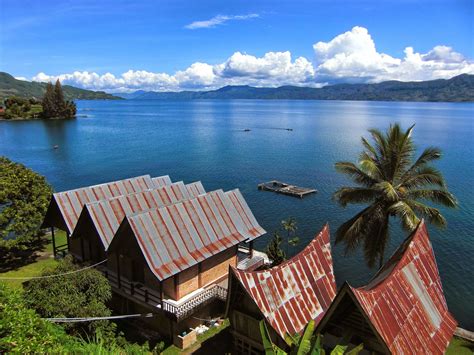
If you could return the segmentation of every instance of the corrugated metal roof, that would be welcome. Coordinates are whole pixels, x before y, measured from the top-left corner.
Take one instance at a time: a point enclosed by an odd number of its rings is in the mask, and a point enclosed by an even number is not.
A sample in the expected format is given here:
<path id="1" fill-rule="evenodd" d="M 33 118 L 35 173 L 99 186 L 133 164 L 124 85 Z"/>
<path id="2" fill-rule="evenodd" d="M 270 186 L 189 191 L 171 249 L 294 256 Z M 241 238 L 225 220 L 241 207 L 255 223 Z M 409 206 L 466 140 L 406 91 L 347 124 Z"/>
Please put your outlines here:
<path id="1" fill-rule="evenodd" d="M 448 310 L 434 254 L 424 222 L 422 221 L 415 232 L 406 240 L 385 265 L 365 287 L 351 289 L 371 322 L 392 353 L 397 354 L 443 354 L 452 338 L 457 323 Z"/>
<path id="2" fill-rule="evenodd" d="M 225 193 L 228 196 L 234 207 L 238 212 L 241 217 L 246 229 L 253 237 L 249 239 L 252 240 L 266 233 L 266 232 L 258 223 L 241 193 L 238 189 L 234 189 Z"/>
<path id="3" fill-rule="evenodd" d="M 255 302 L 268 322 L 283 339 L 286 334 L 293 335 L 302 331 L 312 318 L 317 325 L 334 298 L 336 294 L 336 285 L 334 276 L 328 224 L 320 233 L 298 254 L 286 262 L 268 270 L 248 272 L 233 268 L 232 271 L 249 295 Z"/>
<path id="4" fill-rule="evenodd" d="M 191 197 L 196 197 L 202 194 L 206 193 L 206 192 L 200 180 L 186 185 L 187 190 Z"/>
<path id="5" fill-rule="evenodd" d="M 242 212 L 237 210 L 226 194 L 220 189 L 179 203 L 127 217 L 123 222 L 129 224 L 139 244 L 147 263 L 158 279 L 162 280 L 174 275 L 218 253 L 234 246 L 241 242 L 255 238 L 255 232 L 249 230 L 243 220 Z M 264 230 L 259 228 L 263 235 Z"/>
<path id="6" fill-rule="evenodd" d="M 111 199 L 99 201 L 87 204 L 85 207 L 101 239 L 105 249 L 107 249 L 125 216 L 152 209 L 161 207 L 192 198 L 188 191 L 189 188 L 193 189 L 196 183 L 190 184 L 194 186 L 185 185 L 181 181 L 155 189 L 142 191 L 134 194 L 124 195 Z M 81 219 L 79 219 L 78 226 L 81 222 Z"/>
<path id="7" fill-rule="evenodd" d="M 172 182 L 169 176 L 168 175 L 164 175 L 166 176 L 154 177 L 152 179 L 153 183 L 155 186 L 157 188 L 165 186 L 170 185 Z"/>
<path id="8" fill-rule="evenodd" d="M 61 214 L 66 224 L 69 234 L 73 231 L 84 205 L 91 202 L 112 198 L 153 188 L 155 187 L 154 183 L 149 175 L 144 175 L 137 177 L 110 182 L 97 185 L 70 190 L 53 194 L 53 198 L 56 202 L 59 208 Z"/>

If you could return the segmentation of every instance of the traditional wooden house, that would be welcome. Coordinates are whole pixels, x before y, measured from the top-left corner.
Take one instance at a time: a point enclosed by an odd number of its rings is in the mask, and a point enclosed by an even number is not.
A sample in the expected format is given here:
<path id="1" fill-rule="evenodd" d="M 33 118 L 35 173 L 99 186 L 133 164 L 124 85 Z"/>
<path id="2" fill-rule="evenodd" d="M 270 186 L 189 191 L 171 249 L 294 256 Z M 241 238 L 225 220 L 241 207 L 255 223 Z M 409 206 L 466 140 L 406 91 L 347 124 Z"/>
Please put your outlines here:
<path id="1" fill-rule="evenodd" d="M 88 203 L 84 206 L 73 233 L 70 239 L 70 245 L 69 252 L 77 259 L 83 261 L 89 261 L 97 262 L 106 259 L 106 251 L 111 241 L 118 229 L 125 216 L 172 204 L 195 197 L 206 192 L 201 182 L 197 182 L 185 185 L 181 182 L 171 183 L 169 178 L 165 181 L 161 178 L 153 178 L 155 185 L 159 185 L 156 179 L 160 179 L 168 185 L 153 189 L 146 190 L 109 199 Z"/>
<path id="2" fill-rule="evenodd" d="M 67 250 L 69 245 L 69 237 L 73 232 L 80 215 L 85 204 L 92 202 L 116 197 L 171 184 L 169 176 L 158 177 L 152 179 L 149 174 L 137 177 L 105 183 L 97 185 L 70 190 L 62 192 L 54 193 L 51 200 L 41 228 L 51 228 L 54 254 L 55 252 Z M 66 232 L 67 236 L 67 245 L 57 246 L 55 242 L 54 227 Z"/>
<path id="3" fill-rule="evenodd" d="M 346 283 L 338 293 L 333 303 L 317 327 L 316 331 L 322 333 L 326 344 L 332 345 L 343 336 L 354 344 L 363 343 L 365 349 L 374 352 L 400 354 L 443 354 L 452 338 L 457 323 L 448 310 L 435 258 L 426 227 L 423 220 L 416 230 L 412 233 L 366 286 L 355 288 Z"/>
<path id="4" fill-rule="evenodd" d="M 154 312 L 153 325 L 164 335 L 171 337 L 189 328 L 200 323 L 200 318 L 209 317 L 212 313 L 212 307 L 219 299 L 222 305 L 227 293 L 227 278 L 229 266 L 238 267 L 238 249 L 240 243 L 250 243 L 265 232 L 259 225 L 240 192 L 236 190 L 225 192 L 218 190 L 183 201 L 131 215 L 126 216 L 114 236 L 107 251 L 108 259 L 106 273 L 115 293 L 120 295 L 124 299 L 129 310 Z"/>
<path id="5" fill-rule="evenodd" d="M 229 274 L 229 288 L 226 313 L 230 320 L 234 343 L 234 349 L 236 353 L 252 354 L 261 354 L 264 350 L 259 329 L 259 323 L 263 318 L 267 322 L 270 334 L 274 343 L 282 348 L 289 347 L 285 342 L 285 334 L 295 335 L 302 332 L 307 324 L 311 319 L 318 323 L 330 305 L 336 294 L 336 286 L 333 268 L 328 225 L 297 255 L 280 265 L 264 271 L 246 271 L 231 267 Z"/>

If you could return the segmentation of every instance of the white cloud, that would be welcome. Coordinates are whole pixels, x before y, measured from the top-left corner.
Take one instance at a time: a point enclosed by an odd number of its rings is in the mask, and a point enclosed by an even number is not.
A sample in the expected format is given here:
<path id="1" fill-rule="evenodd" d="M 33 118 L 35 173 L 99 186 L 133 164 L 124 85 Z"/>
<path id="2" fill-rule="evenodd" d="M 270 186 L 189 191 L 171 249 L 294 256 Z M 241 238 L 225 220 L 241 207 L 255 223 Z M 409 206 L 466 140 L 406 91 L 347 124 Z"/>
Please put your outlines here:
<path id="1" fill-rule="evenodd" d="M 290 52 L 268 52 L 261 57 L 235 51 L 224 63 L 212 64 L 197 62 L 173 74 L 152 72 L 141 70 L 130 70 L 117 76 L 111 73 L 100 74 L 86 71 L 54 76 L 39 72 L 32 80 L 45 82 L 59 79 L 62 83 L 89 89 L 113 92 L 128 92 L 137 90 L 164 91 L 195 90 L 214 89 L 227 85 L 248 85 L 264 87 L 275 87 L 285 85 L 294 85 L 320 87 L 328 83 L 343 82 L 378 82 L 388 80 L 416 81 L 451 77 L 464 73 L 474 74 L 474 62 L 447 46 L 437 46 L 426 53 L 417 53 L 411 46 L 404 49 L 404 58 L 397 58 L 377 51 L 374 41 L 368 31 L 362 27 L 354 27 L 352 30 L 339 35 L 327 42 L 318 42 L 313 45 L 315 56 L 313 62 L 303 57 L 293 59 Z"/>
<path id="2" fill-rule="evenodd" d="M 404 81 L 415 80 L 427 80 L 441 78 L 448 78 L 463 73 L 474 73 L 474 63 L 469 61 L 449 47 L 445 46 L 436 46 L 426 54 L 416 53 L 412 47 L 405 48 L 405 58 L 399 59 L 377 51 L 374 41 L 366 28 L 356 26 L 352 30 L 339 35 L 328 42 L 319 42 L 313 45 L 315 53 L 315 72 L 318 79 L 324 78 L 330 81 L 345 81 L 378 82 L 386 80 L 400 80 Z"/>
<path id="3" fill-rule="evenodd" d="M 195 21 L 183 27 L 187 29 L 191 29 L 210 28 L 215 27 L 229 21 L 234 20 L 246 20 L 259 17 L 259 14 L 252 13 L 254 14 L 240 15 L 233 15 L 235 16 L 227 15 L 217 15 L 210 19 L 206 20 L 199 21 Z"/>

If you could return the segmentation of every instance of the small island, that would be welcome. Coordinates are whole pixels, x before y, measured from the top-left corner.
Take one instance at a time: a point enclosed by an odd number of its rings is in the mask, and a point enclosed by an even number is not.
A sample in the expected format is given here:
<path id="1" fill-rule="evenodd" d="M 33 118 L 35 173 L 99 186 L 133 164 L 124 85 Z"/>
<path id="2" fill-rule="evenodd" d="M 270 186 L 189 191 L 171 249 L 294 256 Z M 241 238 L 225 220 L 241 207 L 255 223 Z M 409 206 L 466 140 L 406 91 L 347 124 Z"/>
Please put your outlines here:
<path id="1" fill-rule="evenodd" d="M 60 82 L 58 79 L 53 87 L 52 82 L 49 82 L 46 87 L 46 91 L 41 101 L 34 98 L 25 99 L 25 98 L 14 96 L 7 98 L 4 103 L 4 107 L 0 107 L 0 118 L 7 120 L 47 119 L 66 119 L 75 118 L 76 114 L 76 105 L 73 101 L 65 100 L 63 90 Z"/>

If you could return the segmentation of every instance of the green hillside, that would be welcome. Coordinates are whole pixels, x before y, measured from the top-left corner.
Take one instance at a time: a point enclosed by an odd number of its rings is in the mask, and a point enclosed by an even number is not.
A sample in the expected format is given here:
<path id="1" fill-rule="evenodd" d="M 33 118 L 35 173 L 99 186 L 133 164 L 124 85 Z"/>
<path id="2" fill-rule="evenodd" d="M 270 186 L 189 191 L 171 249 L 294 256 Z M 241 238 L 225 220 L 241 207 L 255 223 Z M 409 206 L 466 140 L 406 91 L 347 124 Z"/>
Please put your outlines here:
<path id="1" fill-rule="evenodd" d="M 4 72 L 0 72 L 0 99 L 2 100 L 11 96 L 17 96 L 25 98 L 32 98 L 41 99 L 45 93 L 46 87 L 46 83 L 22 81 L 23 80 L 18 80 L 9 74 Z M 92 91 L 78 88 L 67 85 L 63 85 L 63 89 L 65 100 L 117 100 L 121 98 L 106 93 L 101 91 Z"/>

